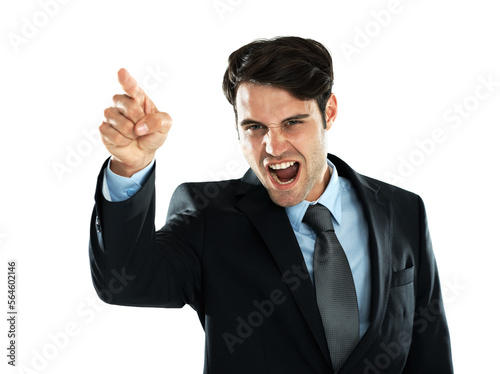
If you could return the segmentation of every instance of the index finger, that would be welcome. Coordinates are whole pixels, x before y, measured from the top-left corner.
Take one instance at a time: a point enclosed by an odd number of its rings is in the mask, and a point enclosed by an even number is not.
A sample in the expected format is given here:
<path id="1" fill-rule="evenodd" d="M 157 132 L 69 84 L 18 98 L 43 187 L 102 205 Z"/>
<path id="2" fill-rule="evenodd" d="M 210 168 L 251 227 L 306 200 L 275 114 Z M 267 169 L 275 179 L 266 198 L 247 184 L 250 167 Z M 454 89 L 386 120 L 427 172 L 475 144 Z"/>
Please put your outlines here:
<path id="1" fill-rule="evenodd" d="M 143 90 L 139 86 L 137 82 L 130 74 L 126 69 L 123 68 L 118 71 L 118 79 L 120 83 L 122 88 L 129 96 L 138 101 L 142 105 L 144 101 L 144 95 L 145 97 Z"/>

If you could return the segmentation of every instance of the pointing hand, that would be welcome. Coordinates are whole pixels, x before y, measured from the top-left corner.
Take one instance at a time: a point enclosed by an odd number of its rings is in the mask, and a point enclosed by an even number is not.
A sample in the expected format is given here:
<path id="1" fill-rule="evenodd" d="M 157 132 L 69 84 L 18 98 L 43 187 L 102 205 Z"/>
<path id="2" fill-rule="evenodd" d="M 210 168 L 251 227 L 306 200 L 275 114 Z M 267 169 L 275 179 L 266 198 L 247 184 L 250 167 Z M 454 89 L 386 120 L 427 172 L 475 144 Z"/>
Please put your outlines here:
<path id="1" fill-rule="evenodd" d="M 111 154 L 111 170 L 117 174 L 128 177 L 141 170 L 153 160 L 156 150 L 163 144 L 172 125 L 172 118 L 166 113 L 158 111 L 155 105 L 126 69 L 119 69 L 118 74 L 118 80 L 125 94 L 113 96 L 113 105 L 104 111 L 105 120 L 99 128 L 104 145 Z"/>

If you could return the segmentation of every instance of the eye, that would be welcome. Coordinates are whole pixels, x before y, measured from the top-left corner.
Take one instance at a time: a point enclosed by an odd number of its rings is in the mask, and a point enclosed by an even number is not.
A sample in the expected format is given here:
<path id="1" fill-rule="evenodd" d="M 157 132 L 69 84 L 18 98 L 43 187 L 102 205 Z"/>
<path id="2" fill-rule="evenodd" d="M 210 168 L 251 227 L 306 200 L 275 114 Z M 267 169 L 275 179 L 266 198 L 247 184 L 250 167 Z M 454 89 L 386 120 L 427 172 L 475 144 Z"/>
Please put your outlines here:
<path id="1" fill-rule="evenodd" d="M 254 125 L 250 125 L 246 127 L 246 130 L 252 131 L 256 131 L 264 129 L 264 126 L 259 124 L 252 124 Z"/>
<path id="2" fill-rule="evenodd" d="M 291 120 L 286 123 L 289 127 L 290 126 L 296 125 L 302 123 L 302 121 L 296 120 Z"/>

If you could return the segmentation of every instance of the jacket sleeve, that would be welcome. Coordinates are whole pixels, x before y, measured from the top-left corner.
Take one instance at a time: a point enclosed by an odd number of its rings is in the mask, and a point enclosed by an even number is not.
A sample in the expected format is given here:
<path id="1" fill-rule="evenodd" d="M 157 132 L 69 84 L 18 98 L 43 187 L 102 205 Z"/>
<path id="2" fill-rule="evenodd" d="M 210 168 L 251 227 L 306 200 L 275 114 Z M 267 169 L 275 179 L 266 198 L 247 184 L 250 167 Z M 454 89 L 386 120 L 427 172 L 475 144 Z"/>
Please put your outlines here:
<path id="1" fill-rule="evenodd" d="M 442 297 L 437 267 L 433 252 L 424 205 L 419 196 L 420 228 L 420 248 L 418 270 L 416 277 L 416 296 L 414 326 L 411 345 L 408 358 L 403 373 L 408 374 L 424 373 L 431 374 L 453 374 L 450 337 Z"/>
<path id="2" fill-rule="evenodd" d="M 102 196 L 103 167 L 98 178 L 91 223 L 89 251 L 92 279 L 97 294 L 106 303 L 119 305 L 161 307 L 181 307 L 188 303 L 196 309 L 200 302 L 201 294 L 201 269 L 200 260 L 203 237 L 203 217 L 201 209 L 197 209 L 194 198 L 189 193 L 190 189 L 185 185 L 179 186 L 172 196 L 171 207 L 164 227 L 156 233 L 155 226 L 155 168 L 141 189 L 130 199 L 119 202 L 109 202 Z"/>

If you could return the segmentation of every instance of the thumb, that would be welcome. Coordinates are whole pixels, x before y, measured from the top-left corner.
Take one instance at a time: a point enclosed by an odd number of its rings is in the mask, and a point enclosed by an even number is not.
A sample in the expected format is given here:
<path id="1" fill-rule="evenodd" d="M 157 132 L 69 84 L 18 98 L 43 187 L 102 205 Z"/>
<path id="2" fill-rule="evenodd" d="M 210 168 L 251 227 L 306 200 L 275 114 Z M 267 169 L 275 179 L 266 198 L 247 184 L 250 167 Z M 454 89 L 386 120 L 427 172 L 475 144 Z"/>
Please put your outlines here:
<path id="1" fill-rule="evenodd" d="M 148 134 L 159 133 L 166 135 L 170 129 L 172 125 L 172 121 L 171 117 L 167 113 L 161 112 L 153 112 L 148 114 L 147 114 L 141 119 L 137 122 L 134 128 L 137 135 L 139 136 L 143 136 Z"/>

